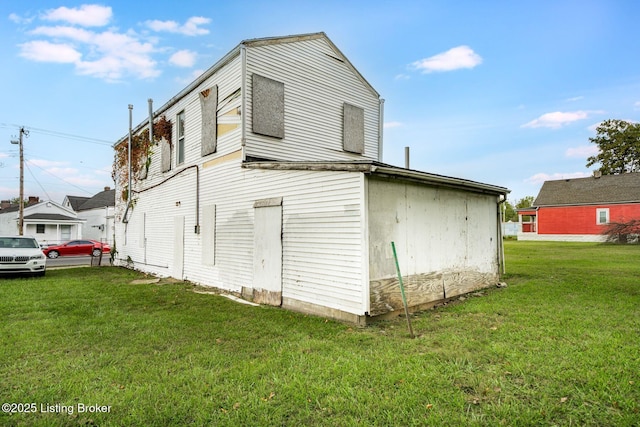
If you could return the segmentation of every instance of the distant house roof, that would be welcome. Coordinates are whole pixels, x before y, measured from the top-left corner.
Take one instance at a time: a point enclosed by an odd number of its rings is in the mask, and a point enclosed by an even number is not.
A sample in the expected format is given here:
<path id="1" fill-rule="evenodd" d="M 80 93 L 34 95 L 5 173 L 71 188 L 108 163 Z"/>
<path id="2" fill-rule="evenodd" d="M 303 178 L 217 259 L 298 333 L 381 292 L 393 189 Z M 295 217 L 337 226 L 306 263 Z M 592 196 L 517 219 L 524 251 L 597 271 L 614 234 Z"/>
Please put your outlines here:
<path id="1" fill-rule="evenodd" d="M 109 206 L 115 206 L 115 189 L 109 189 L 98 193 L 81 204 L 78 208 L 74 208 L 75 211 L 81 211 L 98 208 Z"/>
<path id="2" fill-rule="evenodd" d="M 81 222 L 85 220 L 83 220 L 76 218 L 60 214 L 39 213 L 35 213 L 30 215 L 27 215 L 23 218 L 26 220 L 44 220 L 62 222 L 60 221 Z"/>
<path id="3" fill-rule="evenodd" d="M 537 197 L 533 203 L 535 207 L 545 206 L 599 204 L 621 203 L 628 202 L 640 202 L 640 173 L 627 173 L 616 175 L 603 175 L 598 178 L 592 177 L 549 181 L 545 181 Z"/>
<path id="4" fill-rule="evenodd" d="M 89 197 L 75 196 L 71 196 L 67 195 L 66 197 L 70 204 L 71 208 L 75 211 L 77 211 L 79 207 L 90 199 Z"/>
<path id="5" fill-rule="evenodd" d="M 0 213 L 4 213 L 17 212 L 19 211 L 19 204 L 11 204 L 10 206 L 0 210 Z M 23 207 L 25 208 L 38 205 L 38 204 L 45 203 L 43 202 L 39 201 L 35 203 L 25 203 Z"/>

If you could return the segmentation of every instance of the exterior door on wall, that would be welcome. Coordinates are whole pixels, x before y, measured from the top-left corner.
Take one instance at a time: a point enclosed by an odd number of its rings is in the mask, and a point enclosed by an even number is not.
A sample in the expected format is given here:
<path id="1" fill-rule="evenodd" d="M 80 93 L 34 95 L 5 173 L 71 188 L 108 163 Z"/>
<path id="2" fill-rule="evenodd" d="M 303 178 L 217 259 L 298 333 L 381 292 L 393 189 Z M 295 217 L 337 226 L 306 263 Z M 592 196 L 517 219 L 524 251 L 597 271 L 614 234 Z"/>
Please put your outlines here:
<path id="1" fill-rule="evenodd" d="M 71 226 L 69 225 L 61 225 L 60 228 L 60 238 L 61 242 L 65 242 L 71 240 Z"/>
<path id="2" fill-rule="evenodd" d="M 280 306 L 282 301 L 282 197 L 257 201 L 254 205 L 254 260 L 253 277 L 254 301 L 258 303 Z"/>
<path id="3" fill-rule="evenodd" d="M 176 216 L 174 219 L 174 239 L 173 264 L 173 275 L 175 278 L 182 279 L 184 271 L 184 216 Z"/>

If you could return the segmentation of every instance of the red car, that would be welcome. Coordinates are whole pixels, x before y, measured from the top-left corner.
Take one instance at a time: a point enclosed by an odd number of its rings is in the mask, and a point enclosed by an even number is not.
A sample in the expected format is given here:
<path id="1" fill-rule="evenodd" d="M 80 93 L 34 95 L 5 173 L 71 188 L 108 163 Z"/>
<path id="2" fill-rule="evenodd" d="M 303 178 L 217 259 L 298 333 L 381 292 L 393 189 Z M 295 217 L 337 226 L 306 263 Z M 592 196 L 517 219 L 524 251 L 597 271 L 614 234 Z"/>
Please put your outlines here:
<path id="1" fill-rule="evenodd" d="M 74 256 L 85 255 L 100 256 L 101 248 L 103 253 L 110 253 L 110 247 L 108 244 L 99 242 L 94 240 L 74 240 L 58 245 L 50 246 L 43 250 L 43 253 L 48 257 L 54 259 L 60 256 Z"/>

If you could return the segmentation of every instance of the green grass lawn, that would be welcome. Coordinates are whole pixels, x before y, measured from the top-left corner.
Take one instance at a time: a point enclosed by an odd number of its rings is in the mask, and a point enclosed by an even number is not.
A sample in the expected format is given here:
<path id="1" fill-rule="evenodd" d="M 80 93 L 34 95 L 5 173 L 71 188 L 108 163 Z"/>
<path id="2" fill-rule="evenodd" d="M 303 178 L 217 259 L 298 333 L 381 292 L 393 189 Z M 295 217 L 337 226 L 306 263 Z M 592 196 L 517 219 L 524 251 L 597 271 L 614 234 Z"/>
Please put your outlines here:
<path id="1" fill-rule="evenodd" d="M 506 242 L 508 288 L 495 288 L 411 317 L 417 339 L 409 339 L 405 320 L 382 321 L 364 329 L 269 307 L 250 307 L 219 296 L 193 293 L 190 284 L 130 284 L 140 273 L 109 267 L 49 271 L 44 279 L 0 279 L 0 403 L 14 403 L 8 409 L 33 411 L 29 413 L 0 413 L 0 425 L 48 426 L 85 425 L 116 426 L 226 425 L 361 426 L 487 425 L 640 426 L 640 246 L 522 242 Z M 105 413 L 87 412 L 97 406 L 109 410 Z"/>

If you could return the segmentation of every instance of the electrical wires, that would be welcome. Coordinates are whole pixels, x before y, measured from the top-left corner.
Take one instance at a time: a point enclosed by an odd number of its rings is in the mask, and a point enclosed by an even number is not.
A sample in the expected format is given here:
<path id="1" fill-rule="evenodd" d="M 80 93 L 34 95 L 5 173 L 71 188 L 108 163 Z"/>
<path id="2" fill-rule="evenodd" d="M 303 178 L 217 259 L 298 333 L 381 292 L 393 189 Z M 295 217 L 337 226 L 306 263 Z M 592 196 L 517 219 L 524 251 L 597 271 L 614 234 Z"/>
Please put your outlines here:
<path id="1" fill-rule="evenodd" d="M 50 136 L 72 140 L 85 142 L 93 144 L 103 145 L 108 146 L 113 146 L 114 142 L 96 138 L 88 137 L 44 129 L 28 126 L 24 126 L 24 129 L 28 130 L 33 133 Z M 13 124 L 0 123 L 0 127 L 7 128 L 20 128 L 23 127 Z"/>

